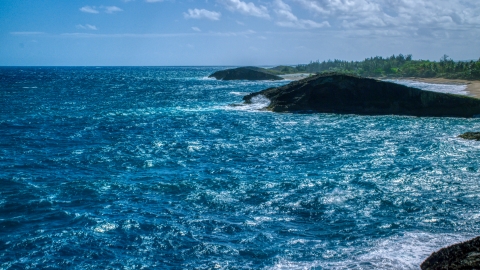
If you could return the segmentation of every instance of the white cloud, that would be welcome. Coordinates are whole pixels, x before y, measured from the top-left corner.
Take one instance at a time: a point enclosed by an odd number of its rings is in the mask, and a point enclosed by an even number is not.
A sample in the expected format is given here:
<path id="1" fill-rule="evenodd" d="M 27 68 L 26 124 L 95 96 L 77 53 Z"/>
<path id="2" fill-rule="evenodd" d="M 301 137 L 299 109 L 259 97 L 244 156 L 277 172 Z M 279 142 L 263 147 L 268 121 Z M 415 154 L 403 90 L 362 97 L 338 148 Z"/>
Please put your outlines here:
<path id="1" fill-rule="evenodd" d="M 98 30 L 98 28 L 96 26 L 88 24 L 82 25 L 83 24 L 80 24 L 76 25 L 77 30 L 78 29 L 91 30 Z"/>
<path id="2" fill-rule="evenodd" d="M 89 13 L 96 14 L 100 12 L 95 8 L 97 7 L 85 6 L 79 9 L 79 10 L 86 13 Z"/>
<path id="3" fill-rule="evenodd" d="M 280 21 L 276 23 L 278 25 L 284 27 L 296 28 L 300 29 L 315 28 L 330 27 L 330 25 L 327 21 L 321 22 L 323 23 L 318 23 L 314 21 L 308 20 L 298 20 L 294 21 Z"/>
<path id="4" fill-rule="evenodd" d="M 306 9 L 318 14 L 329 14 L 330 12 L 326 9 L 320 5 L 321 4 L 316 2 L 318 1 L 304 0 L 295 0 L 298 2 Z"/>
<path id="5" fill-rule="evenodd" d="M 63 33 L 57 36 L 77 38 L 161 38 L 180 37 L 199 36 L 197 35 L 208 36 L 231 37 L 233 36 L 248 37 L 251 35 L 256 34 L 256 32 L 252 30 L 246 30 L 248 31 L 234 32 L 213 32 L 191 33 L 193 32 L 185 33 L 154 33 L 140 34 L 132 33 L 110 34 L 106 34 L 84 33 Z M 30 32 L 13 32 L 10 34 L 21 33 L 32 33 Z"/>
<path id="6" fill-rule="evenodd" d="M 218 20 L 220 19 L 221 13 L 212 11 L 210 11 L 203 9 L 188 9 L 188 13 L 184 13 L 184 17 L 187 19 L 201 19 Z"/>
<path id="7" fill-rule="evenodd" d="M 96 14 L 100 13 L 99 9 L 103 9 L 105 13 L 111 14 L 117 12 L 123 11 L 122 9 L 116 6 L 102 6 L 98 7 L 94 6 L 85 6 L 79 9 L 79 10 L 86 13 Z"/>
<path id="8" fill-rule="evenodd" d="M 437 35 L 449 37 L 453 33 L 458 31 L 467 32 L 480 27 L 480 5 L 476 4 L 475 0 L 441 0 L 437 1 L 423 0 L 292 0 L 321 19 L 329 21 L 333 27 L 355 30 L 361 30 L 366 33 L 381 33 L 399 35 L 400 32 L 403 35 L 428 36 Z"/>
<path id="9" fill-rule="evenodd" d="M 265 6 L 259 6 L 257 7 L 254 3 L 250 2 L 249 3 L 238 0 L 217 0 L 221 3 L 226 6 L 227 9 L 233 12 L 238 12 L 245 15 L 263 18 L 269 19 L 270 17 L 268 10 Z"/>
<path id="10" fill-rule="evenodd" d="M 105 7 L 104 8 L 106 13 L 112 14 L 112 13 L 124 11 L 120 8 L 115 6 L 107 6 Z"/>
<path id="11" fill-rule="evenodd" d="M 31 35 L 41 35 L 45 34 L 45 32 L 29 31 L 19 31 L 17 32 L 10 32 L 10 34 L 15 35 L 26 35 L 24 36 Z"/>
<path id="12" fill-rule="evenodd" d="M 340 13 L 349 13 L 353 12 L 358 13 L 376 11 L 378 11 L 380 7 L 377 2 L 382 2 L 388 0 L 377 0 L 379 1 L 371 0 L 294 0 L 298 2 L 307 9 L 314 12 L 318 14 L 329 15 Z"/>
<path id="13" fill-rule="evenodd" d="M 199 32 L 201 32 L 200 28 L 196 27 L 191 27 L 192 30 Z"/>
<path id="14" fill-rule="evenodd" d="M 236 36 L 248 37 L 251 35 L 256 34 L 256 32 L 252 30 L 246 30 L 248 31 L 236 32 L 211 32 L 207 34 L 215 36 L 229 37 Z"/>
<path id="15" fill-rule="evenodd" d="M 276 5 L 275 12 L 280 20 L 275 23 L 280 26 L 285 27 L 304 29 L 309 28 L 314 28 L 331 27 L 327 20 L 321 23 L 310 20 L 306 20 L 300 19 L 292 13 L 290 6 L 286 4 L 281 0 L 276 0 L 275 3 Z"/>

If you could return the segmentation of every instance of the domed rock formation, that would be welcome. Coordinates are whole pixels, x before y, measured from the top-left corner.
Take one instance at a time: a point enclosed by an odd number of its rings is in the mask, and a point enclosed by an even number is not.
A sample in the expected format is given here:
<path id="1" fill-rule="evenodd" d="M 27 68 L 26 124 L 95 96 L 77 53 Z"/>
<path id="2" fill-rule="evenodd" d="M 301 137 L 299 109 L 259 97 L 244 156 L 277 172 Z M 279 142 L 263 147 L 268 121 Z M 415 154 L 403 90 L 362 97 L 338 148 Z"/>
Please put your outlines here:
<path id="1" fill-rule="evenodd" d="M 480 99 L 457 95 L 426 91 L 394 83 L 336 73 L 328 73 L 314 76 L 276 88 L 271 88 L 255 93 L 250 94 L 244 97 L 245 102 L 249 103 L 254 96 L 263 95 L 272 101 L 266 109 L 276 112 L 309 112 L 355 114 L 372 115 L 390 115 L 435 116 L 466 117 L 472 117 L 480 114 Z"/>
<path id="2" fill-rule="evenodd" d="M 215 78 L 219 80 L 283 80 L 283 78 L 269 73 L 266 69 L 255 67 L 241 67 L 239 68 L 229 69 L 218 71 L 214 73 L 209 76 Z"/>

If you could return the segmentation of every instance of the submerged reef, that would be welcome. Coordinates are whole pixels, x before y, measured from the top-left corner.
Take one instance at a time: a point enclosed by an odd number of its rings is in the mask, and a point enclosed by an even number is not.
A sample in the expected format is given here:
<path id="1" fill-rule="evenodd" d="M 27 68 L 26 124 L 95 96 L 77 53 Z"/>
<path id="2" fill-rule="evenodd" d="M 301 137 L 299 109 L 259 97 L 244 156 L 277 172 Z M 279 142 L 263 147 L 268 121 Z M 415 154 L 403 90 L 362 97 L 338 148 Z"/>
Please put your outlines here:
<path id="1" fill-rule="evenodd" d="M 228 69 L 215 72 L 208 77 L 212 78 L 216 78 L 218 80 L 283 80 L 283 78 L 273 74 L 269 73 L 267 69 L 260 68 L 256 67 L 238 67 L 240 68 Z"/>
<path id="2" fill-rule="evenodd" d="M 421 265 L 421 270 L 435 270 L 446 269 L 450 270 L 465 269 L 480 269 L 480 237 L 477 237 L 471 240 L 440 249 L 439 251 L 435 252 L 428 257 Z"/>
<path id="3" fill-rule="evenodd" d="M 268 89 L 247 95 L 242 99 L 249 104 L 254 96 L 262 95 L 271 100 L 270 104 L 266 109 L 275 112 L 312 112 L 371 115 L 399 115 L 449 117 L 473 117 L 480 114 L 480 99 L 464 96 L 427 91 L 390 82 L 336 73 L 329 73 L 314 76 L 279 87 Z"/>

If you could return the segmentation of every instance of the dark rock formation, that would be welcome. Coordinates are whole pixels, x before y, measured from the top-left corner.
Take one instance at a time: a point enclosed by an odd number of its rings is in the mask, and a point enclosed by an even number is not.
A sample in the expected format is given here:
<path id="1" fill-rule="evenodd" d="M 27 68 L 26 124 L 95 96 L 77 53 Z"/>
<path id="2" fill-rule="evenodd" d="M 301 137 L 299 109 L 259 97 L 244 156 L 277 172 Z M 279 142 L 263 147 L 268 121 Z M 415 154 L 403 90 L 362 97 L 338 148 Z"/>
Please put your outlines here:
<path id="1" fill-rule="evenodd" d="M 254 67 L 239 67 L 241 68 L 230 69 L 218 71 L 210 75 L 209 77 L 213 77 L 219 80 L 283 80 L 283 78 L 272 74 L 268 72 L 268 70 L 262 68 Z"/>
<path id="2" fill-rule="evenodd" d="M 263 95 L 272 101 L 267 109 L 276 112 L 310 112 L 379 115 L 390 114 L 399 115 L 430 116 L 472 117 L 480 114 L 480 99 L 457 95 L 426 91 L 389 82 L 334 73 L 328 73 L 311 77 L 280 87 L 267 89 L 244 97 L 245 102 L 250 103 L 253 96 Z"/>
<path id="3" fill-rule="evenodd" d="M 446 269 L 450 270 L 465 269 L 480 269 L 480 237 L 477 237 L 471 240 L 444 248 L 443 248 L 429 256 L 421 265 L 421 270 L 435 270 Z"/>
<path id="4" fill-rule="evenodd" d="M 465 139 L 471 140 L 475 140 L 480 141 L 480 132 L 467 132 L 463 134 L 458 136 L 459 137 Z"/>

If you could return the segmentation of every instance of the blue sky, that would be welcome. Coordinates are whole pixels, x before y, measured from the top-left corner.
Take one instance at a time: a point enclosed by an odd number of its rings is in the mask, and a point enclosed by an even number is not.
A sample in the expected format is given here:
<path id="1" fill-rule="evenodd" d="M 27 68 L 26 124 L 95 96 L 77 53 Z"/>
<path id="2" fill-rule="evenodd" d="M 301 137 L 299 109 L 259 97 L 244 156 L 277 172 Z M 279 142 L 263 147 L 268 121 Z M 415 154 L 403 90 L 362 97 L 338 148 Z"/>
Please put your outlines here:
<path id="1" fill-rule="evenodd" d="M 1 0 L 0 8 L 0 65 L 236 65 L 270 65 L 307 63 L 313 60 L 341 59 L 346 60 L 360 60 L 374 55 L 387 56 L 394 54 L 413 54 L 413 58 L 437 60 L 445 54 L 456 60 L 478 59 L 480 55 L 480 5 L 477 0 L 254 0 L 210 0 L 206 1 L 156 0 Z"/>

